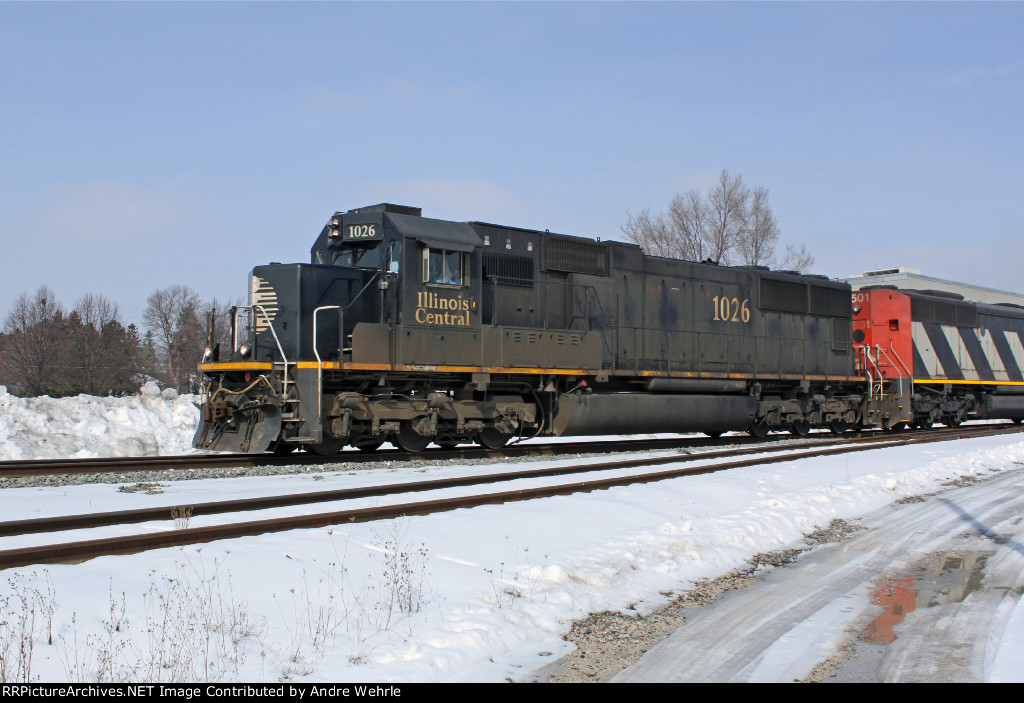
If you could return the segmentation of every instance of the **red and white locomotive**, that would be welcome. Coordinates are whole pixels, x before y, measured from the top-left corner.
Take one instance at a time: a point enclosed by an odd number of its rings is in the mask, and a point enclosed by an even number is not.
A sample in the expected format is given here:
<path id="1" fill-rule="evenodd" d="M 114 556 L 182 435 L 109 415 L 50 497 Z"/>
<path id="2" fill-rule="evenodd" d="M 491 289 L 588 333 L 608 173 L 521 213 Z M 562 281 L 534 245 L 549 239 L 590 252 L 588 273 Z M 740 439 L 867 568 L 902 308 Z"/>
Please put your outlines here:
<path id="1" fill-rule="evenodd" d="M 1011 419 L 1020 423 L 1024 418 L 1024 309 L 1011 303 L 987 304 L 966 301 L 960 294 L 929 290 L 899 290 L 893 287 L 882 286 L 864 288 L 853 293 L 853 341 L 858 353 L 857 370 L 868 378 L 901 379 L 912 385 L 913 425 L 924 428 L 938 422 L 953 427 L 970 418 Z"/>

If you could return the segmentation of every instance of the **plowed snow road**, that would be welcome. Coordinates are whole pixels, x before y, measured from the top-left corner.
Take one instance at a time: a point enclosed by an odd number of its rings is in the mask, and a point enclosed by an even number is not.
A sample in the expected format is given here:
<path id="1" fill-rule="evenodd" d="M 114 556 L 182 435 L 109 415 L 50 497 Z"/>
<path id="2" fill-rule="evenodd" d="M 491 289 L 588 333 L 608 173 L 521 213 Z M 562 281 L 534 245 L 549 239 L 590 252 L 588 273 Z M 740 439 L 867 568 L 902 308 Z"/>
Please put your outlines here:
<path id="1" fill-rule="evenodd" d="M 1000 643 L 1024 637 L 1024 470 L 1005 472 L 972 485 L 946 489 L 919 502 L 893 504 L 859 520 L 865 529 L 844 542 L 812 549 L 788 567 L 775 570 L 756 586 L 728 593 L 714 603 L 689 615 L 685 625 L 611 680 L 618 682 L 753 681 L 790 682 L 810 678 L 829 681 L 965 682 L 1021 680 L 1020 662 L 1011 660 L 1009 646 L 1000 658 Z"/>

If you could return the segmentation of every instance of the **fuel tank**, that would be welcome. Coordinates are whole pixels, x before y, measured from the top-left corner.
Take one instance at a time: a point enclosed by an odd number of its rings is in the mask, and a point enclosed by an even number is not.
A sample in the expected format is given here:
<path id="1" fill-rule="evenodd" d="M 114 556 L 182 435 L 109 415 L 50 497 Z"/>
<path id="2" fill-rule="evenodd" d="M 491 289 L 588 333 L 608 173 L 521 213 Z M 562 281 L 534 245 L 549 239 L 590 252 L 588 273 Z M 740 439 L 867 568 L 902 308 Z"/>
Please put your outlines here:
<path id="1" fill-rule="evenodd" d="M 755 412 L 755 398 L 745 395 L 670 394 L 635 393 L 577 394 L 562 395 L 558 403 L 558 410 L 553 422 L 552 431 L 554 435 L 587 435 L 706 432 L 711 433 L 746 429 L 753 423 Z"/>

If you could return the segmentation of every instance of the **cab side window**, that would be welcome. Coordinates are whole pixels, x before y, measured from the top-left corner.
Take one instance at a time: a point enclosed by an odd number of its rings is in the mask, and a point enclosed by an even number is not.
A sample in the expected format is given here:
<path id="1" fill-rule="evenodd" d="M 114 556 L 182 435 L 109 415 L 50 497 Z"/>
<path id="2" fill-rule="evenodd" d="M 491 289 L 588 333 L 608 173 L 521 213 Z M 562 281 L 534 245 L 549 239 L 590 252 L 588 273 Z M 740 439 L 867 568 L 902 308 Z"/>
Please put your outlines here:
<path id="1" fill-rule="evenodd" d="M 390 273 L 399 273 L 399 266 L 400 250 L 396 241 L 392 240 L 387 245 L 386 265 L 387 265 L 386 271 Z"/>
<path id="2" fill-rule="evenodd" d="M 423 280 L 427 283 L 445 285 L 460 286 L 464 284 L 463 272 L 464 268 L 464 256 L 462 252 L 437 249 L 424 248 L 424 263 Z"/>

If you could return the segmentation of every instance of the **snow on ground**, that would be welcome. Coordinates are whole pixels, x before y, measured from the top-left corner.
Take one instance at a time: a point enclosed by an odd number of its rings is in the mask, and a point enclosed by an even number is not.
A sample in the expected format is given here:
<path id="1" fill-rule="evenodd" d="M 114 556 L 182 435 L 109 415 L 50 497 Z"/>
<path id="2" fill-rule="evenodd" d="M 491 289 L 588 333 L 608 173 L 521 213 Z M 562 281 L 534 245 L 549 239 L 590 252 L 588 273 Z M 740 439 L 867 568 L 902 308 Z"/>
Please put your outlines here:
<path id="1" fill-rule="evenodd" d="M 0 385 L 0 461 L 32 459 L 84 458 L 110 456 L 147 456 L 181 454 L 191 451 L 191 439 L 200 416 L 194 402 L 198 397 L 189 395 L 180 396 L 172 389 L 161 391 L 155 383 L 149 382 L 141 388 L 141 395 L 126 397 L 97 397 L 82 395 L 70 398 L 23 398 L 12 396 Z"/>
<path id="2" fill-rule="evenodd" d="M 385 682 L 522 680 L 572 647 L 562 639 L 572 620 L 603 609 L 649 612 L 698 579 L 717 577 L 745 564 L 752 555 L 799 543 L 801 535 L 838 517 L 852 518 L 906 496 L 930 492 L 949 480 L 1024 468 L 1024 443 L 1019 436 L 1001 436 L 816 458 L 568 496 L 455 511 L 437 515 L 281 533 L 93 560 L 86 563 L 10 570 L 0 573 L 0 601 L 13 616 L 0 629 L 0 654 L 33 602 L 37 642 L 20 675 L 45 681 L 102 680 L 380 681 Z M 0 490 L 2 519 L 215 500 L 223 497 L 331 489 L 391 480 L 422 479 L 498 468 L 453 466 L 322 472 L 318 475 L 167 482 L 159 494 L 121 493 L 114 484 Z M 991 644 L 990 657 L 1003 675 L 1022 647 L 1019 607 L 1004 638 Z M 62 411 L 85 426 L 98 428 L 114 413 L 99 399 L 79 398 L 84 411 Z M 298 509 L 306 512 L 378 504 L 379 498 Z M 135 400 L 151 411 L 162 402 L 167 417 L 177 418 L 174 399 Z M 120 428 L 92 432 L 119 442 Z M 26 544 L 5 537 L 0 550 Z M 165 525 L 145 524 L 132 531 L 167 529 Z M 0 398 L 5 415 L 12 399 Z"/>

